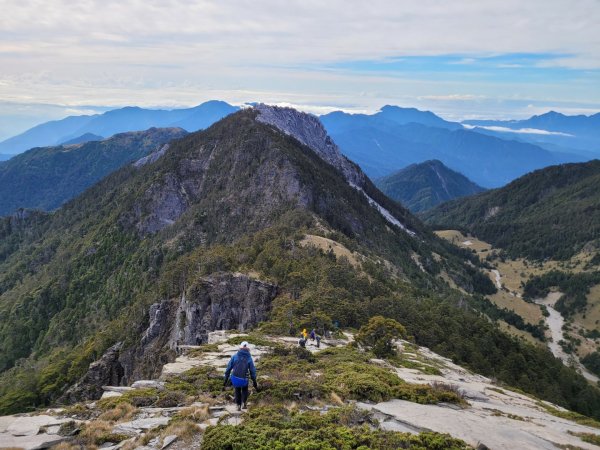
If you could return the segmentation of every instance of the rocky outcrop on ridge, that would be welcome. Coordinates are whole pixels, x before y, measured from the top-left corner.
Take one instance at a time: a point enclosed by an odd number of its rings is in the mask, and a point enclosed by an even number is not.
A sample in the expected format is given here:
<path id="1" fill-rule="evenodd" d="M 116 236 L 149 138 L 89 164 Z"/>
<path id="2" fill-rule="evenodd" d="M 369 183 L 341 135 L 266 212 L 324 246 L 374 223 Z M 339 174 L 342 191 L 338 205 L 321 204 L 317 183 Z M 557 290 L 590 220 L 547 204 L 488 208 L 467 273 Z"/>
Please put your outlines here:
<path id="1" fill-rule="evenodd" d="M 120 384 L 124 374 L 124 369 L 119 360 L 122 343 L 119 342 L 107 350 L 100 359 L 90 364 L 88 371 L 79 382 L 72 386 L 59 401 L 62 403 L 71 403 L 82 400 L 100 398 L 103 392 L 102 387 L 107 385 L 116 386 Z"/>
<path id="2" fill-rule="evenodd" d="M 103 394 L 102 386 L 117 386 L 130 384 L 136 380 L 158 376 L 164 365 L 174 360 L 181 346 L 198 345 L 208 343 L 209 332 L 216 330 L 236 330 L 243 332 L 265 320 L 271 309 L 271 303 L 278 291 L 278 286 L 237 273 L 220 273 L 201 278 L 189 288 L 180 299 L 172 299 L 151 305 L 149 313 L 149 324 L 137 346 L 123 350 L 121 342 L 112 347 L 97 361 L 91 364 L 87 373 L 61 399 L 65 404 L 86 399 L 98 399 Z"/>

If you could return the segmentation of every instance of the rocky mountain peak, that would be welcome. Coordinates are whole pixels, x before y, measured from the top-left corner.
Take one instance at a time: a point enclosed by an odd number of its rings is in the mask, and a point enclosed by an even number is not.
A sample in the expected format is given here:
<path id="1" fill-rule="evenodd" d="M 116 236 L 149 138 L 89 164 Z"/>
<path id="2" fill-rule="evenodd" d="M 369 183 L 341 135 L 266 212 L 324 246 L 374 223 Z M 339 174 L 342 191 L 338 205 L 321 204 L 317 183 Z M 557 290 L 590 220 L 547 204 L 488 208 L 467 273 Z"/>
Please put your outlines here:
<path id="1" fill-rule="evenodd" d="M 259 113 L 257 117 L 257 121 L 274 126 L 284 133 L 293 137 L 319 155 L 322 159 L 342 172 L 347 181 L 355 185 L 362 186 L 365 177 L 358 167 L 343 156 L 339 148 L 328 134 L 318 117 L 287 107 L 281 107 L 263 104 L 253 106 Z"/>

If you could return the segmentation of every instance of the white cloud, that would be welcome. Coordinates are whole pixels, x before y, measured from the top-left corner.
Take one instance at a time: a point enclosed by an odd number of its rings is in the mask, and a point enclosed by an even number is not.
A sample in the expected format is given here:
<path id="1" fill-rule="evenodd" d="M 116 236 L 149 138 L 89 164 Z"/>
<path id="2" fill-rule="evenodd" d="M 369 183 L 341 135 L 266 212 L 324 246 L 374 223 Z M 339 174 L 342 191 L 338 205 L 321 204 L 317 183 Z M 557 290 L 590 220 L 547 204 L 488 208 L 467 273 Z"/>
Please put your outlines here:
<path id="1" fill-rule="evenodd" d="M 461 55 L 465 66 L 481 55 L 516 53 L 549 53 L 569 55 L 552 61 L 552 65 L 571 68 L 600 69 L 600 4 L 595 0 L 568 2 L 561 0 L 493 0 L 440 2 L 436 0 L 374 0 L 367 2 L 340 0 L 228 0 L 90 0 L 75 2 L 68 0 L 0 0 L 0 61 L 1 73 L 0 101 L 35 102 L 76 106 L 89 105 L 189 106 L 215 97 L 239 104 L 246 101 L 287 102 L 317 112 L 319 108 L 373 111 L 386 103 L 414 106 L 444 105 L 444 113 L 458 115 L 493 113 L 494 103 L 483 99 L 506 98 L 519 93 L 540 103 L 589 102 L 591 108 L 600 103 L 600 82 L 587 81 L 580 84 L 508 82 L 499 87 L 472 80 L 424 80 L 416 76 L 354 74 L 311 70 L 316 65 L 359 60 L 396 61 L 410 55 Z M 469 91 L 469 95 L 447 93 Z M 478 104 L 466 109 L 470 101 Z"/>
<path id="2" fill-rule="evenodd" d="M 485 98 L 485 96 L 468 94 L 449 94 L 445 95 L 428 95 L 417 97 L 420 99 L 428 100 L 447 101 L 471 101 Z"/>
<path id="3" fill-rule="evenodd" d="M 568 133 L 551 131 L 539 129 L 529 128 L 512 129 L 507 127 L 497 126 L 476 126 L 465 124 L 462 126 L 469 129 L 480 128 L 492 131 L 509 133 L 524 134 L 547 135 L 551 135 L 572 137 L 573 135 Z"/>

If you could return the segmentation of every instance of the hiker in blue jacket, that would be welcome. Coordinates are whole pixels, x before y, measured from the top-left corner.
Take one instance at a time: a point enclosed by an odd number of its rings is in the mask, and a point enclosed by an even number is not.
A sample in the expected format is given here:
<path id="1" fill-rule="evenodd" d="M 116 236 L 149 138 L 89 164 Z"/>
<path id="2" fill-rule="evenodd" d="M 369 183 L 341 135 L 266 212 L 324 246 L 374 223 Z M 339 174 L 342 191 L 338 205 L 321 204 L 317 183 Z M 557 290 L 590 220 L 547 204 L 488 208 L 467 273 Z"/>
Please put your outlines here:
<path id="1" fill-rule="evenodd" d="M 230 380 L 235 389 L 235 401 L 239 412 L 242 408 L 247 409 L 248 387 L 248 374 L 252 380 L 254 389 L 258 391 L 256 376 L 256 369 L 248 347 L 248 342 L 244 341 L 240 345 L 239 351 L 231 357 L 225 372 L 224 389 Z"/>

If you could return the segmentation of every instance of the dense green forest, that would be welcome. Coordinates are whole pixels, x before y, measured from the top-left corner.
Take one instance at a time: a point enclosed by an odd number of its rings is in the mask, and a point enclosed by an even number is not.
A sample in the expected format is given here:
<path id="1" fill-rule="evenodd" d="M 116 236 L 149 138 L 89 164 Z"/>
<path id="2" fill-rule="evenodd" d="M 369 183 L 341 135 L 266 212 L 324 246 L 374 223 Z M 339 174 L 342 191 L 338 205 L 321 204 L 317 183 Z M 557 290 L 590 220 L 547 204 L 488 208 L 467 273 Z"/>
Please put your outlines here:
<path id="1" fill-rule="evenodd" d="M 468 292 L 484 294 L 494 290 L 493 283 L 478 270 L 476 257 L 437 238 L 408 213 L 367 183 L 363 189 L 418 234 L 416 239 L 399 228 L 394 228 L 370 205 L 363 194 L 349 186 L 334 168 L 324 164 L 314 153 L 291 138 L 253 120 L 252 112 L 245 111 L 228 117 L 211 128 L 179 140 L 158 162 L 140 168 L 124 167 L 52 214 L 24 214 L 2 219 L 3 255 L 0 264 L 0 399 L 0 414 L 53 403 L 108 347 L 121 340 L 126 348 L 136 344 L 148 324 L 148 310 L 151 303 L 180 296 L 201 276 L 218 272 L 248 272 L 279 285 L 281 294 L 275 299 L 270 320 L 262 326 L 265 332 L 295 335 L 301 327 L 338 324 L 342 327 L 361 327 L 370 317 L 382 315 L 399 321 L 420 345 L 424 345 L 476 371 L 585 414 L 600 418 L 600 391 L 544 350 L 509 337 L 481 313 L 480 300 L 451 289 L 436 276 L 443 270 Z M 327 237 L 362 255 L 359 266 L 353 266 L 348 260 L 300 243 L 307 233 Z M 170 225 L 159 228 L 157 218 L 167 210 Z M 175 197 L 184 189 L 187 197 Z M 414 264 L 415 254 L 422 264 Z"/>
<path id="2" fill-rule="evenodd" d="M 422 217 L 426 222 L 439 229 L 458 229 L 468 232 L 504 250 L 510 257 L 525 257 L 538 260 L 549 258 L 560 260 L 568 259 L 579 252 L 585 247 L 591 250 L 600 248 L 600 160 L 595 160 L 585 163 L 567 164 L 545 168 L 526 175 L 501 188 L 489 191 L 472 197 L 451 201 L 424 213 Z"/>

